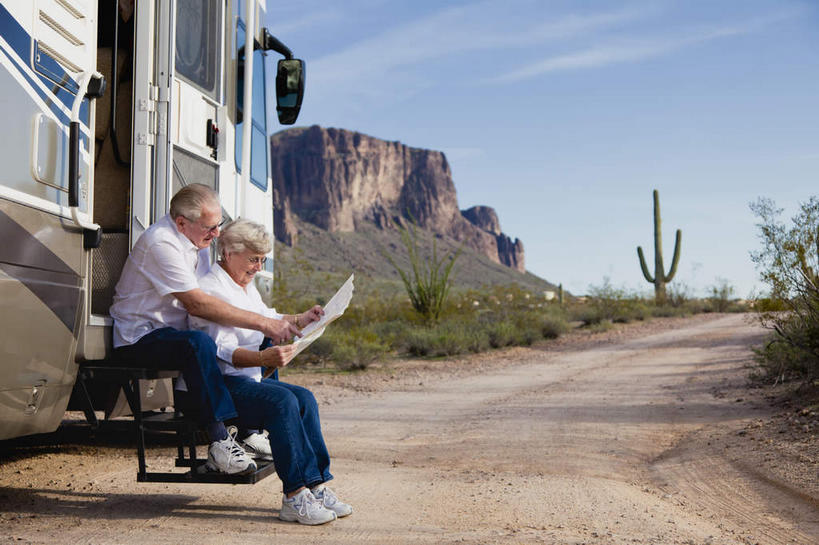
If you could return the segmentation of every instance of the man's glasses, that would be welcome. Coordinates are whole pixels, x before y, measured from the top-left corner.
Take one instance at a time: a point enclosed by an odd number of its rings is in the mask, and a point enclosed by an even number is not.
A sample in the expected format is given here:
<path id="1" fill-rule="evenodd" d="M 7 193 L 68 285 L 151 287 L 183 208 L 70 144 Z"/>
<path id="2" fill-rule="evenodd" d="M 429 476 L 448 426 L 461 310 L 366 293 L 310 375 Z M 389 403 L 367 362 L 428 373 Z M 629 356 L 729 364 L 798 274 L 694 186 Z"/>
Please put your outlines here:
<path id="1" fill-rule="evenodd" d="M 189 222 L 194 223 L 206 232 L 208 233 L 212 233 L 222 228 L 228 220 L 226 218 L 222 218 L 222 219 L 219 223 L 212 226 L 206 226 L 197 221 L 192 220 L 189 218 L 185 217 Z"/>

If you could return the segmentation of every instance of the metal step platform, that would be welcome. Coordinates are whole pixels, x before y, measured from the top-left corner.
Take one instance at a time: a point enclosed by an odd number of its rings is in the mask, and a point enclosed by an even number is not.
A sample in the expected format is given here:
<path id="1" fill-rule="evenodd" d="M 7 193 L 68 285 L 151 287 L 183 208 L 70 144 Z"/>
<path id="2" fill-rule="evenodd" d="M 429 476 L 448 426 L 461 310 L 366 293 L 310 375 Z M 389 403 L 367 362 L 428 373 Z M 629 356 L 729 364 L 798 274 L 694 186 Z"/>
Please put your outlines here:
<path id="1" fill-rule="evenodd" d="M 176 412 L 142 412 L 141 380 L 149 380 L 179 377 L 179 371 L 142 368 L 117 364 L 108 360 L 95 360 L 81 364 L 77 380 L 77 387 L 86 401 L 84 411 L 87 419 L 92 428 L 96 428 L 100 425 L 88 394 L 87 384 L 91 381 L 120 385 L 123 389 L 132 413 L 137 445 L 138 469 L 137 482 L 167 483 L 255 484 L 275 472 L 274 462 L 257 462 L 257 469 L 251 473 L 232 475 L 209 471 L 205 468 L 206 458 L 197 457 L 197 443 L 196 439 L 198 428 L 195 422 Z M 190 468 L 185 472 L 148 472 L 145 459 L 145 431 L 174 432 L 177 440 L 177 456 L 175 466 Z"/>

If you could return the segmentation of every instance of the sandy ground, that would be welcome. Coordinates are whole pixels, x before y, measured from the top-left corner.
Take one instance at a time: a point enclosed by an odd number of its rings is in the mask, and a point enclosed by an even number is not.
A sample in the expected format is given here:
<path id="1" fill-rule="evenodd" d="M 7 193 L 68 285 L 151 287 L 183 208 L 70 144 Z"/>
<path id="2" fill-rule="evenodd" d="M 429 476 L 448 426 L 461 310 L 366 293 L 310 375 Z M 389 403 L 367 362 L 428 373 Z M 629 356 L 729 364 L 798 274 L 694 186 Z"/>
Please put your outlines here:
<path id="1" fill-rule="evenodd" d="M 274 543 L 425 544 L 429 543 L 682 544 L 819 544 L 819 420 L 816 407 L 780 403 L 772 392 L 748 387 L 749 345 L 761 342 L 763 332 L 744 315 L 713 315 L 636 324 L 593 335 L 573 334 L 554 342 L 452 360 L 390 362 L 360 374 L 290 373 L 284 379 L 311 387 L 321 402 L 323 426 L 333 459 L 334 490 L 355 508 L 354 515 L 317 528 L 277 520 L 282 485 L 275 476 L 253 486 L 136 484 L 136 461 L 129 437 L 101 432 L 92 437 L 84 426 L 69 422 L 57 434 L 0 443 L 0 543 Z M 166 440 L 149 450 L 149 467 L 170 469 L 174 452 Z"/>

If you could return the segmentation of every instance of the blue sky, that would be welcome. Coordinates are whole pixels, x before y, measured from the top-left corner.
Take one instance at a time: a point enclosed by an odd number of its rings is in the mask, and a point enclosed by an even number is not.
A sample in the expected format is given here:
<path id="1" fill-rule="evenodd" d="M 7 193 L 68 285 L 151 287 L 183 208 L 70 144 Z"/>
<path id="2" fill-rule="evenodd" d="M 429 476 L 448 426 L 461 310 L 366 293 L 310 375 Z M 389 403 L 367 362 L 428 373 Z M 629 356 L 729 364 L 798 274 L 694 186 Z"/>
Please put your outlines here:
<path id="1" fill-rule="evenodd" d="M 676 228 L 682 230 L 681 262 L 675 279 L 700 295 L 719 278 L 727 279 L 743 297 L 761 286 L 748 253 L 759 246 L 756 227 L 748 203 L 762 196 L 772 198 L 789 213 L 816 191 L 819 153 L 819 2 L 790 0 L 570 1 L 393 1 L 373 0 L 277 2 L 268 0 L 267 27 L 307 63 L 307 90 L 298 124 L 338 127 L 447 153 L 462 209 L 481 203 L 496 208 L 504 232 L 524 242 L 528 270 L 577 294 L 608 279 L 616 286 L 647 292 L 652 289 L 641 274 L 635 247 L 642 245 L 653 272 L 652 189 L 659 189 L 662 213 L 664 255 L 669 269 Z"/>

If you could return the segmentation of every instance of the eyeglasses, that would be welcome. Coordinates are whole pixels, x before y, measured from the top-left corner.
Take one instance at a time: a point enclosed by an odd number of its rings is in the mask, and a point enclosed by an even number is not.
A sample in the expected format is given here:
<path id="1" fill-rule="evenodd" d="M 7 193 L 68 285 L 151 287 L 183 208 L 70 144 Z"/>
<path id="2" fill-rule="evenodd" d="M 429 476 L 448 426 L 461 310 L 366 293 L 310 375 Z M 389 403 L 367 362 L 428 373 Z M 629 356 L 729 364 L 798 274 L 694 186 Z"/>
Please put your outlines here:
<path id="1" fill-rule="evenodd" d="M 267 257 L 261 257 L 256 256 L 248 258 L 248 262 L 253 265 L 263 265 L 267 262 Z"/>
<path id="2" fill-rule="evenodd" d="M 183 216 L 186 219 L 192 223 L 194 223 L 199 227 L 205 231 L 205 232 L 210 233 L 214 232 L 222 228 L 228 220 L 226 218 L 222 218 L 222 219 L 219 223 L 212 226 L 208 226 L 202 225 L 199 221 L 195 221 Z"/>

